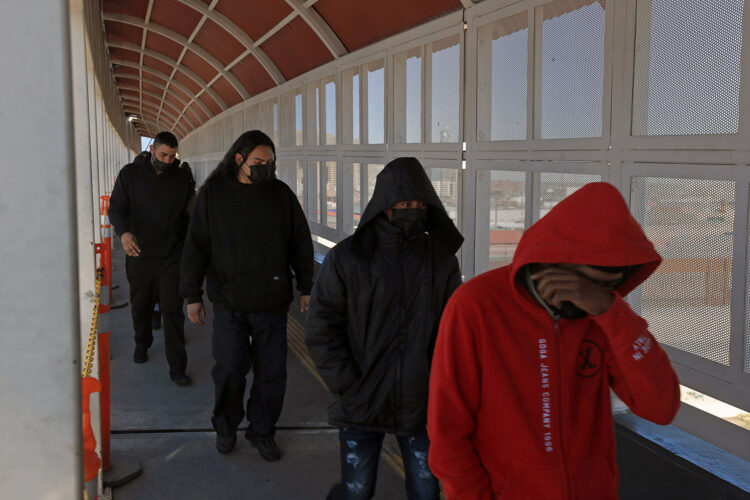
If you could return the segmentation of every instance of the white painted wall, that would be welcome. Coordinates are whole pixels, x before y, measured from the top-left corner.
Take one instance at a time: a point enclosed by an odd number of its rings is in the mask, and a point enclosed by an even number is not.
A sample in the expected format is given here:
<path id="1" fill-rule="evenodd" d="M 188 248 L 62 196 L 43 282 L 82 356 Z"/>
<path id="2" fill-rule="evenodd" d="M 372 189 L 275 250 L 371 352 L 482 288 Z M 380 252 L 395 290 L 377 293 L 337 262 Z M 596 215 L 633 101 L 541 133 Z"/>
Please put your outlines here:
<path id="1" fill-rule="evenodd" d="M 0 191 L 0 355 L 0 498 L 71 499 L 80 498 L 82 475 L 80 462 L 81 426 L 78 320 L 78 267 L 76 251 L 75 182 L 68 21 L 68 2 L 64 0 L 30 1 L 24 0 L 4 0 L 0 20 L 1 66 L 5 69 L 0 84 L 0 113 L 3 122 L 0 144 L 3 159 Z"/>

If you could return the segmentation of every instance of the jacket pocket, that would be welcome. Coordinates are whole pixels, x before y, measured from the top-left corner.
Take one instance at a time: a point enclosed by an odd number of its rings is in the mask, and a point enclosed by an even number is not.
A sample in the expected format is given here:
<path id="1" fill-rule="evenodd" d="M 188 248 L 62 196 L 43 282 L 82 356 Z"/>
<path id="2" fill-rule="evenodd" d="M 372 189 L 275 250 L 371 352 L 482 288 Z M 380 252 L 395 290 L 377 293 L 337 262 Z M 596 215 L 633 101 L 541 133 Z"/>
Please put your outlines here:
<path id="1" fill-rule="evenodd" d="M 575 498 L 595 498 L 605 500 L 617 500 L 618 480 L 615 464 L 610 463 L 606 454 L 599 454 L 580 461 L 571 463 L 570 467 L 573 483 L 573 489 L 575 493 Z"/>
<path id="2" fill-rule="evenodd" d="M 564 470 L 562 466 L 554 465 L 544 465 L 530 464 L 512 461 L 498 490 L 493 491 L 493 498 L 505 500 L 533 500 L 558 499 L 566 496 L 566 483 Z M 495 489 L 499 486 L 493 481 L 491 486 Z M 592 499 L 598 497 L 593 495 Z"/>

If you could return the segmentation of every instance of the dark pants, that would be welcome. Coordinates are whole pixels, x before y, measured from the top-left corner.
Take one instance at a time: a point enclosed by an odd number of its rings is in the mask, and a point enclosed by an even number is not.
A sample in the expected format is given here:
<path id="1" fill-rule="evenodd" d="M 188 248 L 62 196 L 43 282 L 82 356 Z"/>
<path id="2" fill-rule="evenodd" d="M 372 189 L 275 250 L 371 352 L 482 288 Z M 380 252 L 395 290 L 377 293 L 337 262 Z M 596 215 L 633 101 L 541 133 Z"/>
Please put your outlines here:
<path id="1" fill-rule="evenodd" d="M 252 365 L 254 373 L 247 407 L 249 426 L 245 436 L 250 440 L 263 436 L 272 436 L 282 408 L 286 385 L 287 331 L 287 313 L 263 313 L 249 314 L 214 308 L 213 354 L 215 362 L 212 372 L 215 388 L 215 402 L 213 421 L 214 428 L 223 432 L 236 430 L 244 416 L 243 403 L 247 375 Z"/>
<path id="2" fill-rule="evenodd" d="M 342 480 L 331 489 L 327 497 L 328 500 L 362 500 L 374 498 L 378 464 L 383 441 L 385 435 L 381 432 L 366 431 L 346 428 L 341 428 L 339 433 Z M 429 444 L 426 428 L 411 436 L 397 436 L 405 471 L 405 481 L 407 496 L 409 500 L 438 500 L 440 491 L 438 480 L 431 472 L 427 461 Z"/>
<path id="3" fill-rule="evenodd" d="M 155 305 L 158 301 L 163 318 L 166 355 L 171 375 L 184 373 L 187 365 L 187 353 L 185 347 L 183 301 L 178 292 L 180 276 L 180 263 L 178 257 L 162 260 L 147 260 L 127 256 L 126 261 L 126 273 L 130 288 L 131 311 L 136 344 L 147 348 L 151 346 L 153 339 L 151 322 Z"/>

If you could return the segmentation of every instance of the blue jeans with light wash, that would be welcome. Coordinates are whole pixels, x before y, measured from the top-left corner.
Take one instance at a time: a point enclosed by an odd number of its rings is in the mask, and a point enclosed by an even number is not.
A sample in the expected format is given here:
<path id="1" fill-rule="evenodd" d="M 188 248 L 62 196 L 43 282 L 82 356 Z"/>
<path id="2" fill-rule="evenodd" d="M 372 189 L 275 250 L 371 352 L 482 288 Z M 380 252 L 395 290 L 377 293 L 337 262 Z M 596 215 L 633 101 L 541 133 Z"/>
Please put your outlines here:
<path id="1" fill-rule="evenodd" d="M 368 500 L 374 497 L 380 453 L 385 434 L 381 432 L 365 431 L 342 427 L 339 432 L 342 479 L 329 492 L 327 500 Z M 435 500 L 439 498 L 440 489 L 437 478 L 432 474 L 427 461 L 429 441 L 425 427 L 412 436 L 396 436 L 400 449 L 404 465 L 407 496 L 409 500 Z"/>

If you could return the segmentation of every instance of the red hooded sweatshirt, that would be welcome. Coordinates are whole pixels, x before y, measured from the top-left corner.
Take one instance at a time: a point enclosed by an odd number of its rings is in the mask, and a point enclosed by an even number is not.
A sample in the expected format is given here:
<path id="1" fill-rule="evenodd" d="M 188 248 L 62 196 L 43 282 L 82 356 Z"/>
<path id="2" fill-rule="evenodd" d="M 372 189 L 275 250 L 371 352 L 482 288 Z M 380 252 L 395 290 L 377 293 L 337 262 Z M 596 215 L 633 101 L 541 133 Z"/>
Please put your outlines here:
<path id="1" fill-rule="evenodd" d="M 662 425 L 671 422 L 680 404 L 678 380 L 665 353 L 648 330 L 647 323 L 621 298 L 646 279 L 662 260 L 633 217 L 620 193 L 609 183 L 593 183 L 569 196 L 523 234 L 511 265 L 482 274 L 461 286 L 453 295 L 443 313 L 433 359 L 429 395 L 428 430 L 430 439 L 429 464 L 434 474 L 441 479 L 447 499 L 617 499 L 618 477 L 609 390 L 610 386 L 635 414 Z M 640 269 L 616 289 L 610 309 L 601 315 L 572 320 L 553 317 L 520 283 L 519 270 L 530 263 L 567 263 L 606 266 L 640 265 Z"/>

